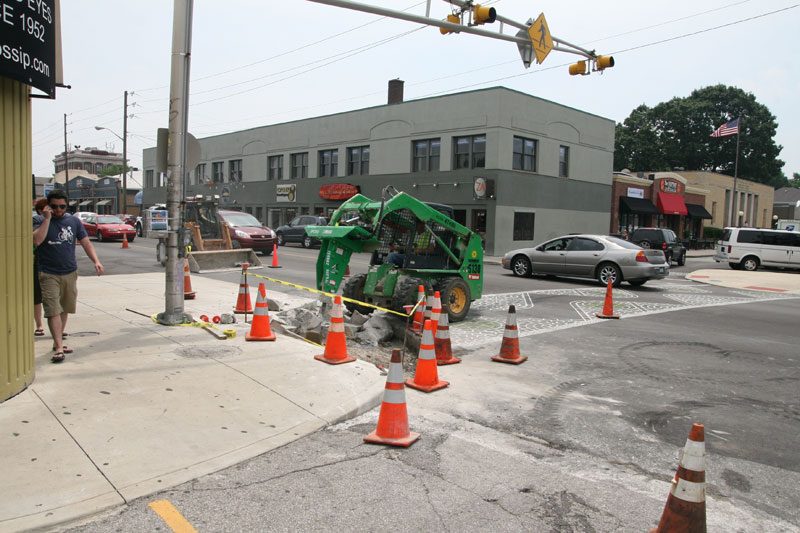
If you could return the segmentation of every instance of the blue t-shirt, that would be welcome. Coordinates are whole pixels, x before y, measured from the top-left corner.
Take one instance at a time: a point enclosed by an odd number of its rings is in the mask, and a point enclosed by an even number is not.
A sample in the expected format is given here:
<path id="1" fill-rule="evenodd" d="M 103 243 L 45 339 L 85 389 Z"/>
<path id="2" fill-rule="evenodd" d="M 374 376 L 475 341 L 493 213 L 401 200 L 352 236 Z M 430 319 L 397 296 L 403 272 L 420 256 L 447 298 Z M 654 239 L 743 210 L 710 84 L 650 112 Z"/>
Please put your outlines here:
<path id="1" fill-rule="evenodd" d="M 77 270 L 75 251 L 76 243 L 88 235 L 79 217 L 66 214 L 60 218 L 51 217 L 47 235 L 38 248 L 38 261 L 39 271 L 51 274 L 63 275 L 68 274 Z M 33 218 L 33 229 L 35 230 L 42 224 L 44 217 L 36 214 Z"/>

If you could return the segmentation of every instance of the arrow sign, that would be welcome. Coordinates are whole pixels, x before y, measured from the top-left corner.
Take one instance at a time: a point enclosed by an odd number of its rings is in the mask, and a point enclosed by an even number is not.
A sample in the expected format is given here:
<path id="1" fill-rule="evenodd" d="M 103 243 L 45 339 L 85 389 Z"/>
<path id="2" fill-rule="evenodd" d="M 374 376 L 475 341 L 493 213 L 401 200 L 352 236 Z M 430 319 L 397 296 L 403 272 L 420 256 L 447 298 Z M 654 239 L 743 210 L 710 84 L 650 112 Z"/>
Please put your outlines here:
<path id="1" fill-rule="evenodd" d="M 538 63 L 541 64 L 553 48 L 553 40 L 548 27 L 543 12 L 528 30 L 528 34 L 532 44 Z"/>

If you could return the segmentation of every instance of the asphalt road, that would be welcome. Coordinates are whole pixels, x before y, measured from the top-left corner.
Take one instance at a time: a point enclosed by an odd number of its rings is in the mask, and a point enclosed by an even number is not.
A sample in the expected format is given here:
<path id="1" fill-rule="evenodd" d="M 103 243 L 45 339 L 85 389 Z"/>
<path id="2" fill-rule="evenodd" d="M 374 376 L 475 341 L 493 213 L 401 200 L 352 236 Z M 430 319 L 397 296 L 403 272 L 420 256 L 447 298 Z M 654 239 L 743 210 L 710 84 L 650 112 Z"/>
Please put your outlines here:
<path id="1" fill-rule="evenodd" d="M 465 363 L 441 368 L 440 376 L 452 385 L 431 395 L 406 390 L 410 427 L 423 437 L 408 450 L 365 445 L 361 438 L 375 428 L 378 410 L 324 430 L 255 459 L 158 494 L 129 503 L 122 513 L 68 530 L 77 532 L 148 531 L 168 529 L 147 504 L 166 498 L 199 531 L 427 530 L 494 531 L 648 531 L 657 524 L 677 465 L 677 455 L 694 421 L 706 424 L 708 530 L 737 531 L 800 531 L 800 450 L 799 360 L 795 330 L 800 314 L 799 299 L 697 284 L 683 280 L 679 273 L 716 266 L 709 258 L 696 258 L 675 269 L 668 280 L 615 291 L 615 308 L 624 318 L 598 322 L 591 317 L 603 304 L 603 290 L 595 281 L 513 277 L 498 266 L 486 268 L 486 294 L 466 321 L 450 327 L 455 351 Z M 520 366 L 496 364 L 488 359 L 497 352 L 508 303 L 517 305 L 521 352 L 531 359 Z M 282 269 L 263 269 L 264 274 L 299 283 L 312 279 L 316 251 L 289 246 L 278 249 Z M 150 262 L 144 242 L 132 253 L 108 242 L 97 245 L 108 274 Z M 239 273 L 217 275 L 238 284 Z"/>

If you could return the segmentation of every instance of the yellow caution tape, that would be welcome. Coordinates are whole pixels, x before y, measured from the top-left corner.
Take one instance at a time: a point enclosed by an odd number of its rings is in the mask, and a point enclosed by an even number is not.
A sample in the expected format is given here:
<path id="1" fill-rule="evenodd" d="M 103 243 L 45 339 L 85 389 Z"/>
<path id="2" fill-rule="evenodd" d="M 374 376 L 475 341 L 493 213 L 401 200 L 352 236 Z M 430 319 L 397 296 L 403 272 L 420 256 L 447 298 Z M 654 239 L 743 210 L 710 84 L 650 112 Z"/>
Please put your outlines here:
<path id="1" fill-rule="evenodd" d="M 210 327 L 218 331 L 221 331 L 216 326 L 211 323 L 202 321 L 189 322 L 185 323 L 177 324 L 162 324 L 158 322 L 157 318 L 158 314 L 155 314 L 150 317 L 152 321 L 160 325 L 166 325 L 174 327 L 196 327 L 201 328 L 206 327 Z M 225 330 L 228 331 L 234 331 L 232 330 Z"/>

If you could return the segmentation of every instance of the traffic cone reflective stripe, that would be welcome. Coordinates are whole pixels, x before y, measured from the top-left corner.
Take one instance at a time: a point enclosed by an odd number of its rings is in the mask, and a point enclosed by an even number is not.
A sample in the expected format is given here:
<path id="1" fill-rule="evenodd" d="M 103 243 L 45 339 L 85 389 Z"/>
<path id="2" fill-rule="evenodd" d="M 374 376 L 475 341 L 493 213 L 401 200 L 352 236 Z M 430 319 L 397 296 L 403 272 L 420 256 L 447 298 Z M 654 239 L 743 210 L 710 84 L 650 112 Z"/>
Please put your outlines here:
<path id="1" fill-rule="evenodd" d="M 277 244 L 273 244 L 272 263 L 269 267 L 270 268 L 280 268 L 282 267 L 278 264 L 277 251 Z"/>
<path id="2" fill-rule="evenodd" d="M 424 315 L 426 304 L 426 295 L 425 290 L 423 285 L 419 285 L 418 290 L 418 304 L 412 323 L 412 331 L 418 332 L 421 331 L 424 324 Z"/>
<path id="3" fill-rule="evenodd" d="M 436 365 L 444 365 L 460 363 L 460 359 L 454 357 L 452 353 L 449 329 L 449 322 L 447 308 L 442 308 L 436 333 L 434 340 L 436 359 Z"/>
<path id="4" fill-rule="evenodd" d="M 516 318 L 515 305 L 510 305 L 509 307 L 506 326 L 499 354 L 491 359 L 494 361 L 515 364 L 519 364 L 527 360 L 528 356 L 520 356 L 518 333 Z"/>
<path id="5" fill-rule="evenodd" d="M 331 319 L 327 336 L 326 341 L 324 354 L 320 355 L 314 356 L 315 359 L 331 364 L 340 364 L 355 361 L 354 357 L 348 356 L 347 352 L 341 296 L 336 295 L 334 301 L 334 305 L 331 314 Z"/>
<path id="6" fill-rule="evenodd" d="M 658 525 L 651 533 L 694 532 L 706 532 L 705 485 L 705 459 L 704 426 L 700 424 L 694 423 L 681 455 L 676 475 L 672 482 L 671 490 Z"/>
<path id="7" fill-rule="evenodd" d="M 440 318 L 441 310 L 442 305 L 439 291 L 435 291 L 431 307 L 431 311 L 430 320 L 432 320 L 434 324 L 433 331 L 434 329 L 434 336 L 438 327 L 438 323 Z"/>
<path id="8" fill-rule="evenodd" d="M 596 313 L 597 318 L 612 319 L 620 319 L 619 315 L 614 314 L 613 307 L 612 286 L 612 282 L 610 278 L 608 281 L 604 303 L 604 305 L 602 313 Z"/>
<path id="9" fill-rule="evenodd" d="M 268 309 L 268 302 L 266 297 L 265 284 L 260 282 L 258 289 L 256 304 L 251 325 L 251 330 L 245 337 L 245 341 L 273 341 L 277 338 L 271 331 Z"/>
<path id="10" fill-rule="evenodd" d="M 129 248 L 129 244 L 127 238 L 127 234 L 123 234 L 122 247 L 124 249 L 125 249 Z"/>
<path id="11" fill-rule="evenodd" d="M 184 260 L 185 265 L 184 270 L 184 299 L 195 299 L 197 293 L 192 290 L 190 276 L 190 271 L 188 263 L 188 260 Z"/>
<path id="12" fill-rule="evenodd" d="M 399 349 L 393 349 L 392 355 L 383 398 L 376 430 L 364 437 L 364 441 L 368 443 L 408 447 L 420 437 L 419 433 L 410 432 L 408 423 L 403 376 L 402 359 Z"/>
<path id="13" fill-rule="evenodd" d="M 242 274 L 240 284 L 239 292 L 235 308 L 234 309 L 234 313 L 240 314 L 245 313 L 253 313 L 253 309 L 250 297 L 249 288 L 246 276 L 248 266 L 246 263 L 242 265 Z"/>
<path id="14" fill-rule="evenodd" d="M 426 320 L 422 337 L 415 375 L 414 379 L 406 380 L 405 384 L 410 387 L 425 392 L 432 392 L 448 386 L 449 382 L 439 380 L 434 345 L 434 322 L 431 320 Z"/>

